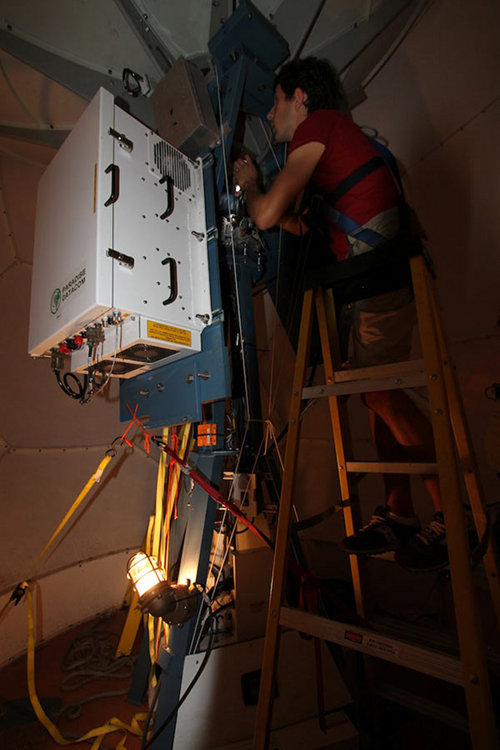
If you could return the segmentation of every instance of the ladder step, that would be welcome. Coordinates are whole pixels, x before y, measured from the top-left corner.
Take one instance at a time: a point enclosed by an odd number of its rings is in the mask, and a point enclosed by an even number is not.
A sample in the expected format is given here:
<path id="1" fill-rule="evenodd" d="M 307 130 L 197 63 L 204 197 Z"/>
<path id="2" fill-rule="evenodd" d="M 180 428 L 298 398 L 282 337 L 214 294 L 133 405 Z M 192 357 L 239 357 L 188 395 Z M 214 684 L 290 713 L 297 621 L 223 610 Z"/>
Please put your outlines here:
<path id="1" fill-rule="evenodd" d="M 459 658 L 438 651 L 406 643 L 357 626 L 343 623 L 290 607 L 280 607 L 280 625 L 359 651 L 444 680 L 450 683 L 463 686 L 463 666 Z"/>
<path id="2" fill-rule="evenodd" d="M 426 386 L 426 377 L 422 359 L 405 362 L 400 362 L 366 368 L 359 368 L 352 370 L 339 370 L 334 373 L 335 383 L 305 387 L 302 392 L 302 398 L 307 399 L 383 390 L 392 390 L 404 388 Z"/>
<path id="3" fill-rule="evenodd" d="M 337 383 L 375 378 L 388 378 L 412 375 L 425 372 L 424 363 L 423 359 L 418 359 L 384 364 L 375 366 L 351 369 L 344 369 L 335 371 L 335 380 Z"/>
<path id="4" fill-rule="evenodd" d="M 347 472 L 351 472 L 372 473 L 377 474 L 381 473 L 388 474 L 408 474 L 417 475 L 438 474 L 438 465 L 434 462 L 391 462 L 369 461 L 346 461 L 346 468 Z"/>

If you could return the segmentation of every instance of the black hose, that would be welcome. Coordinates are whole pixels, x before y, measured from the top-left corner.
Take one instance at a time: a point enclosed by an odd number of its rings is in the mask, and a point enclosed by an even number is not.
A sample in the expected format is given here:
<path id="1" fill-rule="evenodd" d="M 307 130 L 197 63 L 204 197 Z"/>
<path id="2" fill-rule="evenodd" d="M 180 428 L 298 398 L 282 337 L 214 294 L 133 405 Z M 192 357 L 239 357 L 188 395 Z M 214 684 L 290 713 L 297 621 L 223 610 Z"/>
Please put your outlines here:
<path id="1" fill-rule="evenodd" d="M 160 675 L 148 712 L 142 737 L 141 746 L 140 750 L 143 750 L 148 746 L 146 745 L 149 728 L 150 723 L 158 702 L 160 690 L 161 682 L 161 675 Z"/>
<path id="2" fill-rule="evenodd" d="M 82 400 L 84 397 L 87 389 L 88 379 L 86 375 L 83 378 L 83 382 L 73 373 L 69 372 L 64 374 L 61 380 L 60 370 L 54 370 L 57 382 L 60 388 L 69 396 L 75 399 Z M 70 379 L 73 380 L 76 387 L 70 384 Z"/>

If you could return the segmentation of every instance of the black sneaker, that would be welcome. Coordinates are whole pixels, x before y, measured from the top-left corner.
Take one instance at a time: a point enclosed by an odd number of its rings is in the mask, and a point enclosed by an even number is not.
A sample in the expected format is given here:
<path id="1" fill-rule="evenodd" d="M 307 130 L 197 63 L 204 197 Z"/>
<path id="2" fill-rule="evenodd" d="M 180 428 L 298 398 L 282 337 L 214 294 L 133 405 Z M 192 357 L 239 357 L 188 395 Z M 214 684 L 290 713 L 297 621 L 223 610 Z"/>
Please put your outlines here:
<path id="1" fill-rule="evenodd" d="M 386 507 L 380 505 L 375 510 L 369 522 L 356 533 L 343 539 L 340 544 L 343 550 L 351 554 L 377 554 L 389 551 L 399 550 L 405 544 L 419 531 L 420 527 L 417 519 L 408 523 L 400 523 L 392 516 Z"/>
<path id="2" fill-rule="evenodd" d="M 395 559 L 403 568 L 413 572 L 430 572 L 439 570 L 448 566 L 448 550 L 446 544 L 446 531 L 442 512 L 436 512 L 431 522 L 409 540 L 407 544 L 396 552 Z"/>

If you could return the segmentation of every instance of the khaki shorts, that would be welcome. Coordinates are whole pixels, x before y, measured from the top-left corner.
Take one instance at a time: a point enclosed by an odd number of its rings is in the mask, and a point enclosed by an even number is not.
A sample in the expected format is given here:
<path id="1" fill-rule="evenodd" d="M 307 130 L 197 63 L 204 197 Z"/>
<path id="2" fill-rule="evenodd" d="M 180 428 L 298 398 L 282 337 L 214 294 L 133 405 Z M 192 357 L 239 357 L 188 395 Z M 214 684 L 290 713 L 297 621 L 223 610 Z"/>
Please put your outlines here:
<path id="1" fill-rule="evenodd" d="M 409 360 L 412 341 L 412 334 L 416 319 L 416 314 L 412 291 L 408 289 L 400 289 L 395 291 L 360 301 L 353 304 L 353 315 L 351 333 L 349 344 L 349 359 L 352 367 L 365 367 L 399 361 Z"/>
<path id="2" fill-rule="evenodd" d="M 412 341 L 412 333 L 416 320 L 416 314 L 412 290 L 404 288 L 395 291 L 358 301 L 349 306 L 349 316 L 352 320 L 349 341 L 349 364 L 354 367 L 365 367 L 409 359 Z M 396 236 L 399 230 L 399 209 L 392 209 L 378 215 L 364 225 L 375 230 L 388 239 Z M 349 256 L 363 253 L 372 249 L 363 242 L 348 237 L 350 247 Z"/>

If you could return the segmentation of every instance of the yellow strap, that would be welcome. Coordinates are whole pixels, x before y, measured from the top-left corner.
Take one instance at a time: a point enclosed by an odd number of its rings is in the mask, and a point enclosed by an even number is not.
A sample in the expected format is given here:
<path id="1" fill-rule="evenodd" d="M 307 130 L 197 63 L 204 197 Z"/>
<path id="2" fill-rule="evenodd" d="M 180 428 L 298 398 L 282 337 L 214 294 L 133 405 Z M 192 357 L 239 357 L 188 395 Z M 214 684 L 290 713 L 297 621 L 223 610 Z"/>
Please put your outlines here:
<path id="1" fill-rule="evenodd" d="M 156 490 L 155 514 L 148 530 L 148 537 L 150 540 L 150 554 L 157 558 L 161 563 L 163 558 L 161 533 L 163 525 L 165 484 L 167 475 L 166 473 L 167 457 L 166 453 L 162 452 L 159 459 Z M 160 622 L 154 617 L 148 614 L 147 619 L 147 626 L 149 641 L 150 665 L 154 665 L 156 661 L 157 645 L 157 639 L 159 634 Z M 170 427 L 164 427 L 162 431 L 162 439 L 167 443 L 169 439 L 170 431 Z M 153 688 L 156 686 L 156 677 L 153 670 L 151 676 L 151 684 Z"/>
<path id="2" fill-rule="evenodd" d="M 154 520 L 154 516 L 152 514 L 149 518 L 147 532 L 146 531 L 145 549 L 146 553 L 150 555 L 152 554 L 152 537 Z"/>
<path id="3" fill-rule="evenodd" d="M 167 543 L 168 533 L 180 476 L 180 469 L 177 463 L 171 473 L 171 481 L 168 485 L 167 492 L 166 513 L 163 502 L 167 477 L 166 469 L 167 457 L 166 453 L 162 451 L 159 461 L 156 488 L 155 514 L 150 517 L 146 536 L 145 549 L 146 553 L 155 556 L 163 566 L 167 568 Z M 141 617 L 140 610 L 137 605 L 138 598 L 136 594 L 132 598 L 127 617 L 118 646 L 117 655 L 130 653 L 138 630 Z M 146 615 L 145 623 L 148 633 L 150 661 L 153 665 L 156 660 L 156 645 L 158 634 L 158 628 L 162 626 L 151 615 Z M 179 453 L 182 458 L 189 451 L 190 445 L 189 439 L 191 431 L 191 424 L 181 425 L 179 433 Z M 168 443 L 170 430 L 167 426 L 162 429 L 162 439 Z M 156 678 L 153 671 L 150 679 L 153 688 L 156 684 Z M 168 627 L 164 625 L 165 631 L 165 642 L 167 639 Z"/>
<path id="4" fill-rule="evenodd" d="M 140 622 L 142 618 L 142 613 L 137 593 L 133 589 L 126 619 L 115 654 L 115 658 L 122 656 L 128 656 L 132 651 L 133 645 L 135 641 Z"/>
<path id="5" fill-rule="evenodd" d="M 106 455 L 100 463 L 95 473 L 90 478 L 57 528 L 37 558 L 37 565 L 50 547 L 55 539 L 86 496 L 94 484 L 99 482 L 104 471 L 113 456 L 111 455 Z"/>
<path id="6" fill-rule="evenodd" d="M 142 617 L 142 611 L 138 603 L 139 598 L 135 590 L 132 590 L 127 618 L 122 631 L 115 656 L 128 655 L 131 653 L 133 646 Z M 154 520 L 154 516 L 150 516 L 144 544 L 144 548 L 147 554 L 151 554 L 151 546 L 152 532 Z"/>
<path id="7" fill-rule="evenodd" d="M 152 666 L 155 662 L 155 649 L 154 626 L 154 619 L 151 615 L 145 614 L 145 626 L 147 627 L 149 640 L 149 646 L 150 662 Z M 153 533 L 155 517 L 154 516 L 150 516 L 146 537 L 146 554 L 152 554 L 151 550 L 153 542 Z M 156 685 L 156 679 L 153 671 L 151 679 L 153 687 Z"/>
<path id="8" fill-rule="evenodd" d="M 88 732 L 77 739 L 65 739 L 43 710 L 36 691 L 35 676 L 35 644 L 34 611 L 31 587 L 25 582 L 26 593 L 28 605 L 28 628 L 27 651 L 27 677 L 30 701 L 36 716 L 50 734 L 56 743 L 60 745 L 67 745 L 86 741 L 94 737 L 96 738 L 92 746 L 92 750 L 98 750 L 105 735 L 115 732 L 120 729 L 140 737 L 143 733 L 138 721 L 144 721 L 147 717 L 147 713 L 139 713 L 134 715 L 129 725 L 114 716 L 103 725 Z M 123 738 L 117 747 L 124 748 Z"/>
<path id="9" fill-rule="evenodd" d="M 151 554 L 158 559 L 160 559 L 160 541 L 163 516 L 163 499 L 165 490 L 166 470 L 166 454 L 163 450 L 160 454 L 158 468 L 156 493 L 155 516 L 153 531 L 152 551 Z M 168 442 L 170 429 L 164 426 L 162 433 L 162 438 L 164 442 Z"/>
<path id="10" fill-rule="evenodd" d="M 171 474 L 171 480 L 167 489 L 167 494 L 166 511 L 163 525 L 162 536 L 162 553 L 160 560 L 165 569 L 168 569 L 168 542 L 170 525 L 175 505 L 175 499 L 177 495 L 180 478 L 180 467 L 177 461 Z M 178 452 L 180 457 L 185 460 L 190 448 L 190 444 L 191 424 L 186 424 L 181 426 L 180 433 L 180 447 Z"/>

